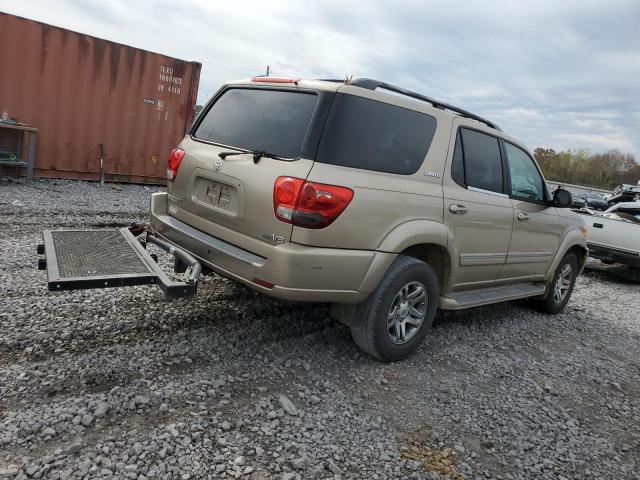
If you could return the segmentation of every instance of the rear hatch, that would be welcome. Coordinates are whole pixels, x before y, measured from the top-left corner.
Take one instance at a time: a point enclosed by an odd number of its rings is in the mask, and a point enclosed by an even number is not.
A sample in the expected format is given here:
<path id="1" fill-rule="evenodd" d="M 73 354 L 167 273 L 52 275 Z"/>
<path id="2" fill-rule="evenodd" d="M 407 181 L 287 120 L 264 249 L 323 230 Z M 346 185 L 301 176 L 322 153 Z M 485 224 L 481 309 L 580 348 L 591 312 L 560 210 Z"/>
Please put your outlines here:
<path id="1" fill-rule="evenodd" d="M 212 235 L 242 246 L 243 235 L 271 244 L 284 243 L 290 241 L 292 225 L 275 219 L 273 203 L 274 183 L 279 176 L 288 176 L 306 179 L 312 167 L 319 136 L 334 93 L 295 88 L 266 86 L 228 86 L 218 94 L 195 123 L 190 135 L 185 138 L 180 146 L 185 152 L 174 181 L 168 183 L 169 197 L 168 213 L 180 220 Z M 267 152 L 265 156 L 254 156 L 251 151 Z"/>

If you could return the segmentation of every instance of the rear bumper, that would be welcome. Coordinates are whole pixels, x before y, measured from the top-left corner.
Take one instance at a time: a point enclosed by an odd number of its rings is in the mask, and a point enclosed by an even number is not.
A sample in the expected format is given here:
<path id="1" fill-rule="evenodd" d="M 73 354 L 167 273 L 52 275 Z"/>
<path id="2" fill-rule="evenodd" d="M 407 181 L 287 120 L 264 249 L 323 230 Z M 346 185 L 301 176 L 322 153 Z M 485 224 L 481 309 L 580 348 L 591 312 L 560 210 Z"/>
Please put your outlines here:
<path id="1" fill-rule="evenodd" d="M 270 245 L 259 254 L 240 248 L 235 244 L 201 231 L 167 214 L 167 193 L 154 193 L 151 199 L 150 219 L 152 227 L 160 236 L 191 253 L 210 269 L 223 276 L 240 282 L 266 295 L 288 300 L 328 302 L 357 303 L 365 299 L 375 287 L 394 258 L 394 254 L 370 251 L 310 247 L 293 243 Z M 261 285 L 255 282 L 274 284 L 273 289 Z M 232 232 L 238 236 L 242 234 Z"/>
<path id="2" fill-rule="evenodd" d="M 589 249 L 589 255 L 594 258 L 607 262 L 624 264 L 630 267 L 640 268 L 640 252 L 636 252 L 629 250 L 624 250 L 593 243 L 589 241 L 588 245 Z"/>

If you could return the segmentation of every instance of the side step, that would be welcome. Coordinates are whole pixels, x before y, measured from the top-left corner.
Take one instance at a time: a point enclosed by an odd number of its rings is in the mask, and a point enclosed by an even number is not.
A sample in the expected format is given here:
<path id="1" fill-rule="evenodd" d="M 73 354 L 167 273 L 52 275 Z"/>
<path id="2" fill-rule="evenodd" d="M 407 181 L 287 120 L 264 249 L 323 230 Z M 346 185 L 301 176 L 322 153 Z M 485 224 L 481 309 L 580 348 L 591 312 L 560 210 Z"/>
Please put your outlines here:
<path id="1" fill-rule="evenodd" d="M 448 310 L 455 310 L 501 302 L 542 295 L 545 293 L 545 285 L 541 283 L 528 282 L 519 284 L 456 292 L 440 297 L 440 308 Z"/>
<path id="2" fill-rule="evenodd" d="M 173 280 L 159 267 L 154 258 L 128 228 L 104 230 L 43 230 L 44 244 L 38 246 L 37 253 L 46 255 L 44 259 L 40 258 L 38 262 L 39 269 L 47 270 L 48 289 L 52 291 L 107 288 L 140 285 L 158 285 L 168 296 L 175 297 L 193 296 L 196 292 L 197 284 L 202 268 L 201 264 L 188 253 L 155 237 L 150 232 L 147 236 L 147 242 L 156 244 L 189 266 L 186 273 L 184 282 Z"/>

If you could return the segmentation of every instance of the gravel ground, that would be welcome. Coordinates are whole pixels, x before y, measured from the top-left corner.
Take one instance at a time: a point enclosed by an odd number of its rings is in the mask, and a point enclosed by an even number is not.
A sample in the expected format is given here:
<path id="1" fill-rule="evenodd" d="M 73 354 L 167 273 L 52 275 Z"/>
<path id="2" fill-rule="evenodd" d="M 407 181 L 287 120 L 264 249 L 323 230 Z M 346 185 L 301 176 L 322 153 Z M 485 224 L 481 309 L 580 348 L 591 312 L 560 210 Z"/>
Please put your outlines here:
<path id="1" fill-rule="evenodd" d="M 327 305 L 292 304 L 261 297 L 220 277 L 206 277 L 194 299 L 167 301 L 159 290 L 148 287 L 56 293 L 47 292 L 45 273 L 36 269 L 35 249 L 44 228 L 119 227 L 145 219 L 149 196 L 157 187 L 123 186 L 116 189 L 86 182 L 40 180 L 28 185 L 0 180 L 0 478 L 52 478 L 185 479 L 208 478 L 287 479 L 310 478 L 408 478 L 451 479 L 496 478 L 617 479 L 640 478 L 640 286 L 615 269 L 592 262 L 578 283 L 571 302 L 562 314 L 551 317 L 532 310 L 523 301 L 455 313 L 439 313 L 431 336 L 412 358 L 396 364 L 382 364 L 357 351 L 346 328 L 329 320 Z"/>

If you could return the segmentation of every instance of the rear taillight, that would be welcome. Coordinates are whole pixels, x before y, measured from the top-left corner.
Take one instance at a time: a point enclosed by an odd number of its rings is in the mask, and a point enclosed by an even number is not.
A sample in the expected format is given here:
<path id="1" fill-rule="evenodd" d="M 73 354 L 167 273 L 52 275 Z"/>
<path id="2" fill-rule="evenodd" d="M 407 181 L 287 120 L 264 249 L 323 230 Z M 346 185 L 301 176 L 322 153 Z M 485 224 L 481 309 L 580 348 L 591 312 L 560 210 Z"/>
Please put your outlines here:
<path id="1" fill-rule="evenodd" d="M 300 227 L 316 229 L 323 228 L 331 224 L 344 210 L 349 204 L 353 197 L 353 191 L 349 188 L 306 181 L 302 179 L 290 177 L 277 177 L 274 187 L 274 211 L 277 219 Z"/>
<path id="2" fill-rule="evenodd" d="M 179 148 L 174 148 L 169 154 L 167 170 L 167 181 L 174 181 L 181 163 L 185 155 L 185 151 Z"/>

